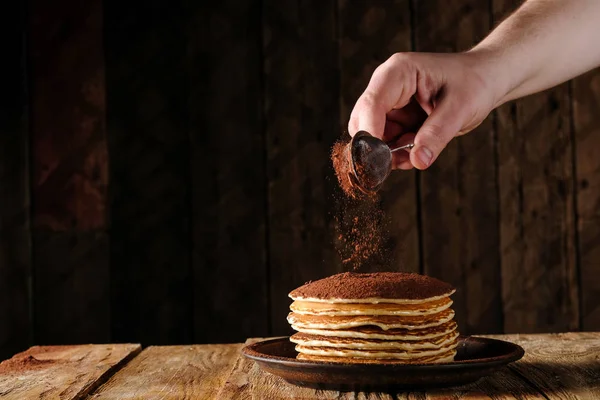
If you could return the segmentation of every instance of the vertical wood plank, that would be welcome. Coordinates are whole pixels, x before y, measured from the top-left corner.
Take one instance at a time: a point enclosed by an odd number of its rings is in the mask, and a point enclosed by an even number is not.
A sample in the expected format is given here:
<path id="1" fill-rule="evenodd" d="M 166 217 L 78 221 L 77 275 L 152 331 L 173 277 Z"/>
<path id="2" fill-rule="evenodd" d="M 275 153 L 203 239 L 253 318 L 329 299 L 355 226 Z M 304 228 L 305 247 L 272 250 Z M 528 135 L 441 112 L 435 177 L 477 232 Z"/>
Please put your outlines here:
<path id="1" fill-rule="evenodd" d="M 452 141 L 431 168 L 421 174 L 422 233 L 425 273 L 451 283 L 457 288 L 453 306 L 462 333 L 501 332 L 503 320 L 500 285 L 498 209 L 498 192 L 496 186 L 495 141 L 492 120 L 488 118 L 479 127 L 469 134 Z M 447 52 L 465 50 L 482 39 L 489 30 L 490 10 L 487 2 L 467 0 L 415 2 L 416 22 L 416 46 L 418 51 L 430 51 Z"/>
<path id="2" fill-rule="evenodd" d="M 104 68 L 102 30 L 102 5 L 100 0 L 85 2 L 66 0 L 50 3 L 38 0 L 30 0 L 29 5 L 29 47 L 31 94 L 32 170 L 32 204 L 35 316 L 36 341 L 40 343 L 53 343 L 97 341 L 109 341 L 109 332 L 108 251 L 108 243 L 105 239 L 106 223 L 106 193 L 108 174 L 105 127 Z M 64 322 L 62 326 L 55 325 L 57 320 Z"/>
<path id="3" fill-rule="evenodd" d="M 135 340 L 147 344 L 177 343 L 188 342 L 192 340 L 192 288 L 190 258 L 189 204 L 190 200 L 188 108 L 187 97 L 185 10 L 182 1 L 165 2 L 157 0 L 146 1 L 141 9 L 138 3 L 107 0 L 104 4 L 105 18 L 107 110 L 107 130 L 110 160 L 111 220 L 110 243 L 113 339 L 119 341 Z"/>
<path id="4" fill-rule="evenodd" d="M 0 155 L 0 196 L 2 203 L 0 210 L 0 360 L 26 348 L 31 340 L 30 300 L 31 256 L 29 225 L 29 136 L 27 118 L 26 51 L 25 46 L 26 24 L 25 1 L 17 1 L 11 12 L 4 12 L 0 18 L 0 46 L 3 50 L 4 59 L 0 66 Z"/>
<path id="5" fill-rule="evenodd" d="M 194 339 L 196 343 L 241 342 L 251 336 L 268 335 L 268 284 L 266 252 L 266 181 L 264 135 L 262 118 L 262 39 L 261 11 L 256 2 L 239 2 L 232 0 L 200 3 L 190 0 L 186 4 L 190 16 L 187 39 L 189 43 L 188 66 L 190 77 L 189 109 L 190 116 L 194 294 Z"/>
<path id="6" fill-rule="evenodd" d="M 100 232 L 61 232 L 39 231 L 33 233 L 33 242 L 35 246 L 35 264 L 36 268 L 35 285 L 35 342 L 42 344 L 73 344 L 100 343 L 110 341 L 109 275 L 108 240 L 106 233 Z"/>
<path id="7" fill-rule="evenodd" d="M 596 331 L 600 330 L 600 277 L 598 273 L 600 266 L 600 159 L 597 155 L 596 150 L 600 144 L 600 116 L 597 111 L 600 107 L 600 71 L 596 70 L 572 80 L 572 101 L 575 136 L 575 149 L 577 205 L 576 209 L 577 217 L 579 264 L 580 262 L 580 288 L 582 329 Z"/>
<path id="8" fill-rule="evenodd" d="M 341 130 L 346 131 L 350 114 L 356 101 L 366 87 L 375 68 L 397 52 L 411 51 L 411 16 L 409 0 L 394 0 L 360 1 L 340 0 L 340 36 L 341 110 Z M 402 271 L 419 272 L 420 268 L 416 184 L 416 172 L 394 171 L 390 176 L 382 188 L 380 206 L 384 214 L 385 224 L 384 261 L 387 265 L 377 266 L 365 266 L 366 269 L 381 269 L 393 271 Z"/>
<path id="9" fill-rule="evenodd" d="M 336 14 L 336 0 L 306 0 L 296 1 L 265 0 L 264 5 L 264 69 L 268 197 L 269 250 L 272 333 L 278 336 L 291 331 L 285 318 L 289 310 L 288 292 L 309 280 L 325 277 L 340 271 L 340 264 L 334 249 L 334 228 L 331 210 L 333 206 L 332 191 L 335 182 L 328 152 L 338 135 L 338 72 Z"/>
<path id="10" fill-rule="evenodd" d="M 52 4 L 39 0 L 30 0 L 30 39 L 32 130 L 33 220 L 34 228 L 56 231 L 78 230 L 87 231 L 106 228 L 106 191 L 108 171 L 105 134 L 105 113 L 104 68 L 102 31 L 102 6 L 100 0 L 83 3 L 73 0 L 63 0 Z"/>
<path id="11" fill-rule="evenodd" d="M 524 332 L 566 331 L 578 329 L 579 316 L 575 253 L 574 196 L 572 165 L 572 141 L 570 129 L 570 104 L 568 86 L 564 84 L 555 88 L 500 107 L 497 114 L 500 206 L 502 214 L 500 226 L 501 244 L 502 294 L 505 317 L 504 329 L 508 332 Z M 499 21 L 521 2 L 494 0 L 494 20 Z"/>

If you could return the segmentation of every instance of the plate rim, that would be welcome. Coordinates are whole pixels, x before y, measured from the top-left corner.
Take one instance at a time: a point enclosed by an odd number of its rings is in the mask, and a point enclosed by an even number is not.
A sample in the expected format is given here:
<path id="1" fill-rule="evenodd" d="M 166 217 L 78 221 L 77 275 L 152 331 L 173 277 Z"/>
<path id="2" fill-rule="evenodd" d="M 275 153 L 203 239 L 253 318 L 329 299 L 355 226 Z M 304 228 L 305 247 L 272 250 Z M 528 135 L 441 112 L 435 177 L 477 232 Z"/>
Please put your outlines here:
<path id="1" fill-rule="evenodd" d="M 256 350 L 258 346 L 279 342 L 289 342 L 290 336 L 267 339 L 246 345 L 241 349 L 241 353 L 247 358 L 253 361 L 261 363 L 282 363 L 287 366 L 291 367 L 320 368 L 324 367 L 340 369 L 359 368 L 412 370 L 419 369 L 437 369 L 442 368 L 447 369 L 466 368 L 484 365 L 487 367 L 492 367 L 509 364 L 519 360 L 525 355 L 525 351 L 522 346 L 512 342 L 499 339 L 476 336 L 464 335 L 460 335 L 458 339 L 467 340 L 471 340 L 488 343 L 492 342 L 501 343 L 513 348 L 513 352 L 495 357 L 489 357 L 433 364 L 418 364 L 384 363 L 379 364 L 375 363 L 364 364 L 348 363 L 338 363 L 310 360 L 300 360 L 288 357 L 266 355 Z"/>

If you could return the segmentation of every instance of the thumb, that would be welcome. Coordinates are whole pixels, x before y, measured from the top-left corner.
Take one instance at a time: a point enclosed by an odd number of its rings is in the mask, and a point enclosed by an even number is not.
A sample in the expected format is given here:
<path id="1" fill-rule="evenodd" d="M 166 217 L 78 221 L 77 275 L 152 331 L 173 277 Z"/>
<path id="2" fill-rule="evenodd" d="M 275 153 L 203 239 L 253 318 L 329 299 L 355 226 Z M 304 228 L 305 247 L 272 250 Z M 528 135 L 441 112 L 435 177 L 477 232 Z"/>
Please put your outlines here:
<path id="1" fill-rule="evenodd" d="M 433 111 L 423 124 L 417 133 L 414 142 L 415 145 L 410 154 L 410 161 L 416 168 L 422 170 L 427 168 L 434 162 L 445 147 L 459 132 L 463 124 L 463 120 L 460 114 L 460 108 L 452 105 L 448 102 L 442 102 Z"/>

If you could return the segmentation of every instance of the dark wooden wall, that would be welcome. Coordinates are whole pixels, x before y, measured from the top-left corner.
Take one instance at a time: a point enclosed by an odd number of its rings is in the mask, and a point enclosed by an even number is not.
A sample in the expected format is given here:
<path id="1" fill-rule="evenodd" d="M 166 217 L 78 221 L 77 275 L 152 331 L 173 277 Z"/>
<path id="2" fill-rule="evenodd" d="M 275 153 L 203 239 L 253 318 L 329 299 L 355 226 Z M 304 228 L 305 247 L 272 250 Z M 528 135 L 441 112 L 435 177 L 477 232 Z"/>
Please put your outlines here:
<path id="1" fill-rule="evenodd" d="M 242 341 L 245 337 L 286 334 L 287 293 L 296 285 L 344 270 L 336 253 L 336 185 L 329 162 L 329 148 L 345 128 L 351 109 L 376 66 L 396 51 L 457 51 L 469 48 L 520 3 L 516 0 L 287 0 L 235 1 L 149 0 L 142 3 L 111 0 L 59 0 L 12 2 L 13 8 L 0 17 L 0 43 L 3 50 L 0 103 L 0 358 L 32 344 L 130 341 L 152 344 Z M 388 268 L 422 272 L 449 281 L 458 288 L 454 303 L 463 333 L 536 332 L 600 329 L 600 158 L 600 72 L 592 72 L 558 87 L 499 108 L 474 133 L 453 142 L 430 171 L 395 172 L 382 192 L 381 203 L 390 222 L 390 237 L 384 242 L 391 259 Z"/>

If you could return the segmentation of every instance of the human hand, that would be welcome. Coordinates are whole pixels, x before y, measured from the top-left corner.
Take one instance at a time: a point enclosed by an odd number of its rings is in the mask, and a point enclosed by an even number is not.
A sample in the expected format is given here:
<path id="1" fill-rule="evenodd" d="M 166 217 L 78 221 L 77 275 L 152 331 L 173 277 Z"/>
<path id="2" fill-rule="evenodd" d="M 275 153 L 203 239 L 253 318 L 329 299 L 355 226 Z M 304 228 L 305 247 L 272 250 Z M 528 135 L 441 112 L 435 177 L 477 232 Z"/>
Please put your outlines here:
<path id="1" fill-rule="evenodd" d="M 503 94 L 501 88 L 495 86 L 498 79 L 490 79 L 479 54 L 470 53 L 440 54 L 429 53 L 396 53 L 375 70 L 367 88 L 357 101 L 350 118 L 348 130 L 352 136 L 359 131 L 366 131 L 394 147 L 414 142 L 415 146 L 410 152 L 401 151 L 393 153 L 393 168 L 406 170 L 412 168 L 425 169 L 433 163 L 452 138 L 466 133 L 476 128 L 499 103 Z"/>

